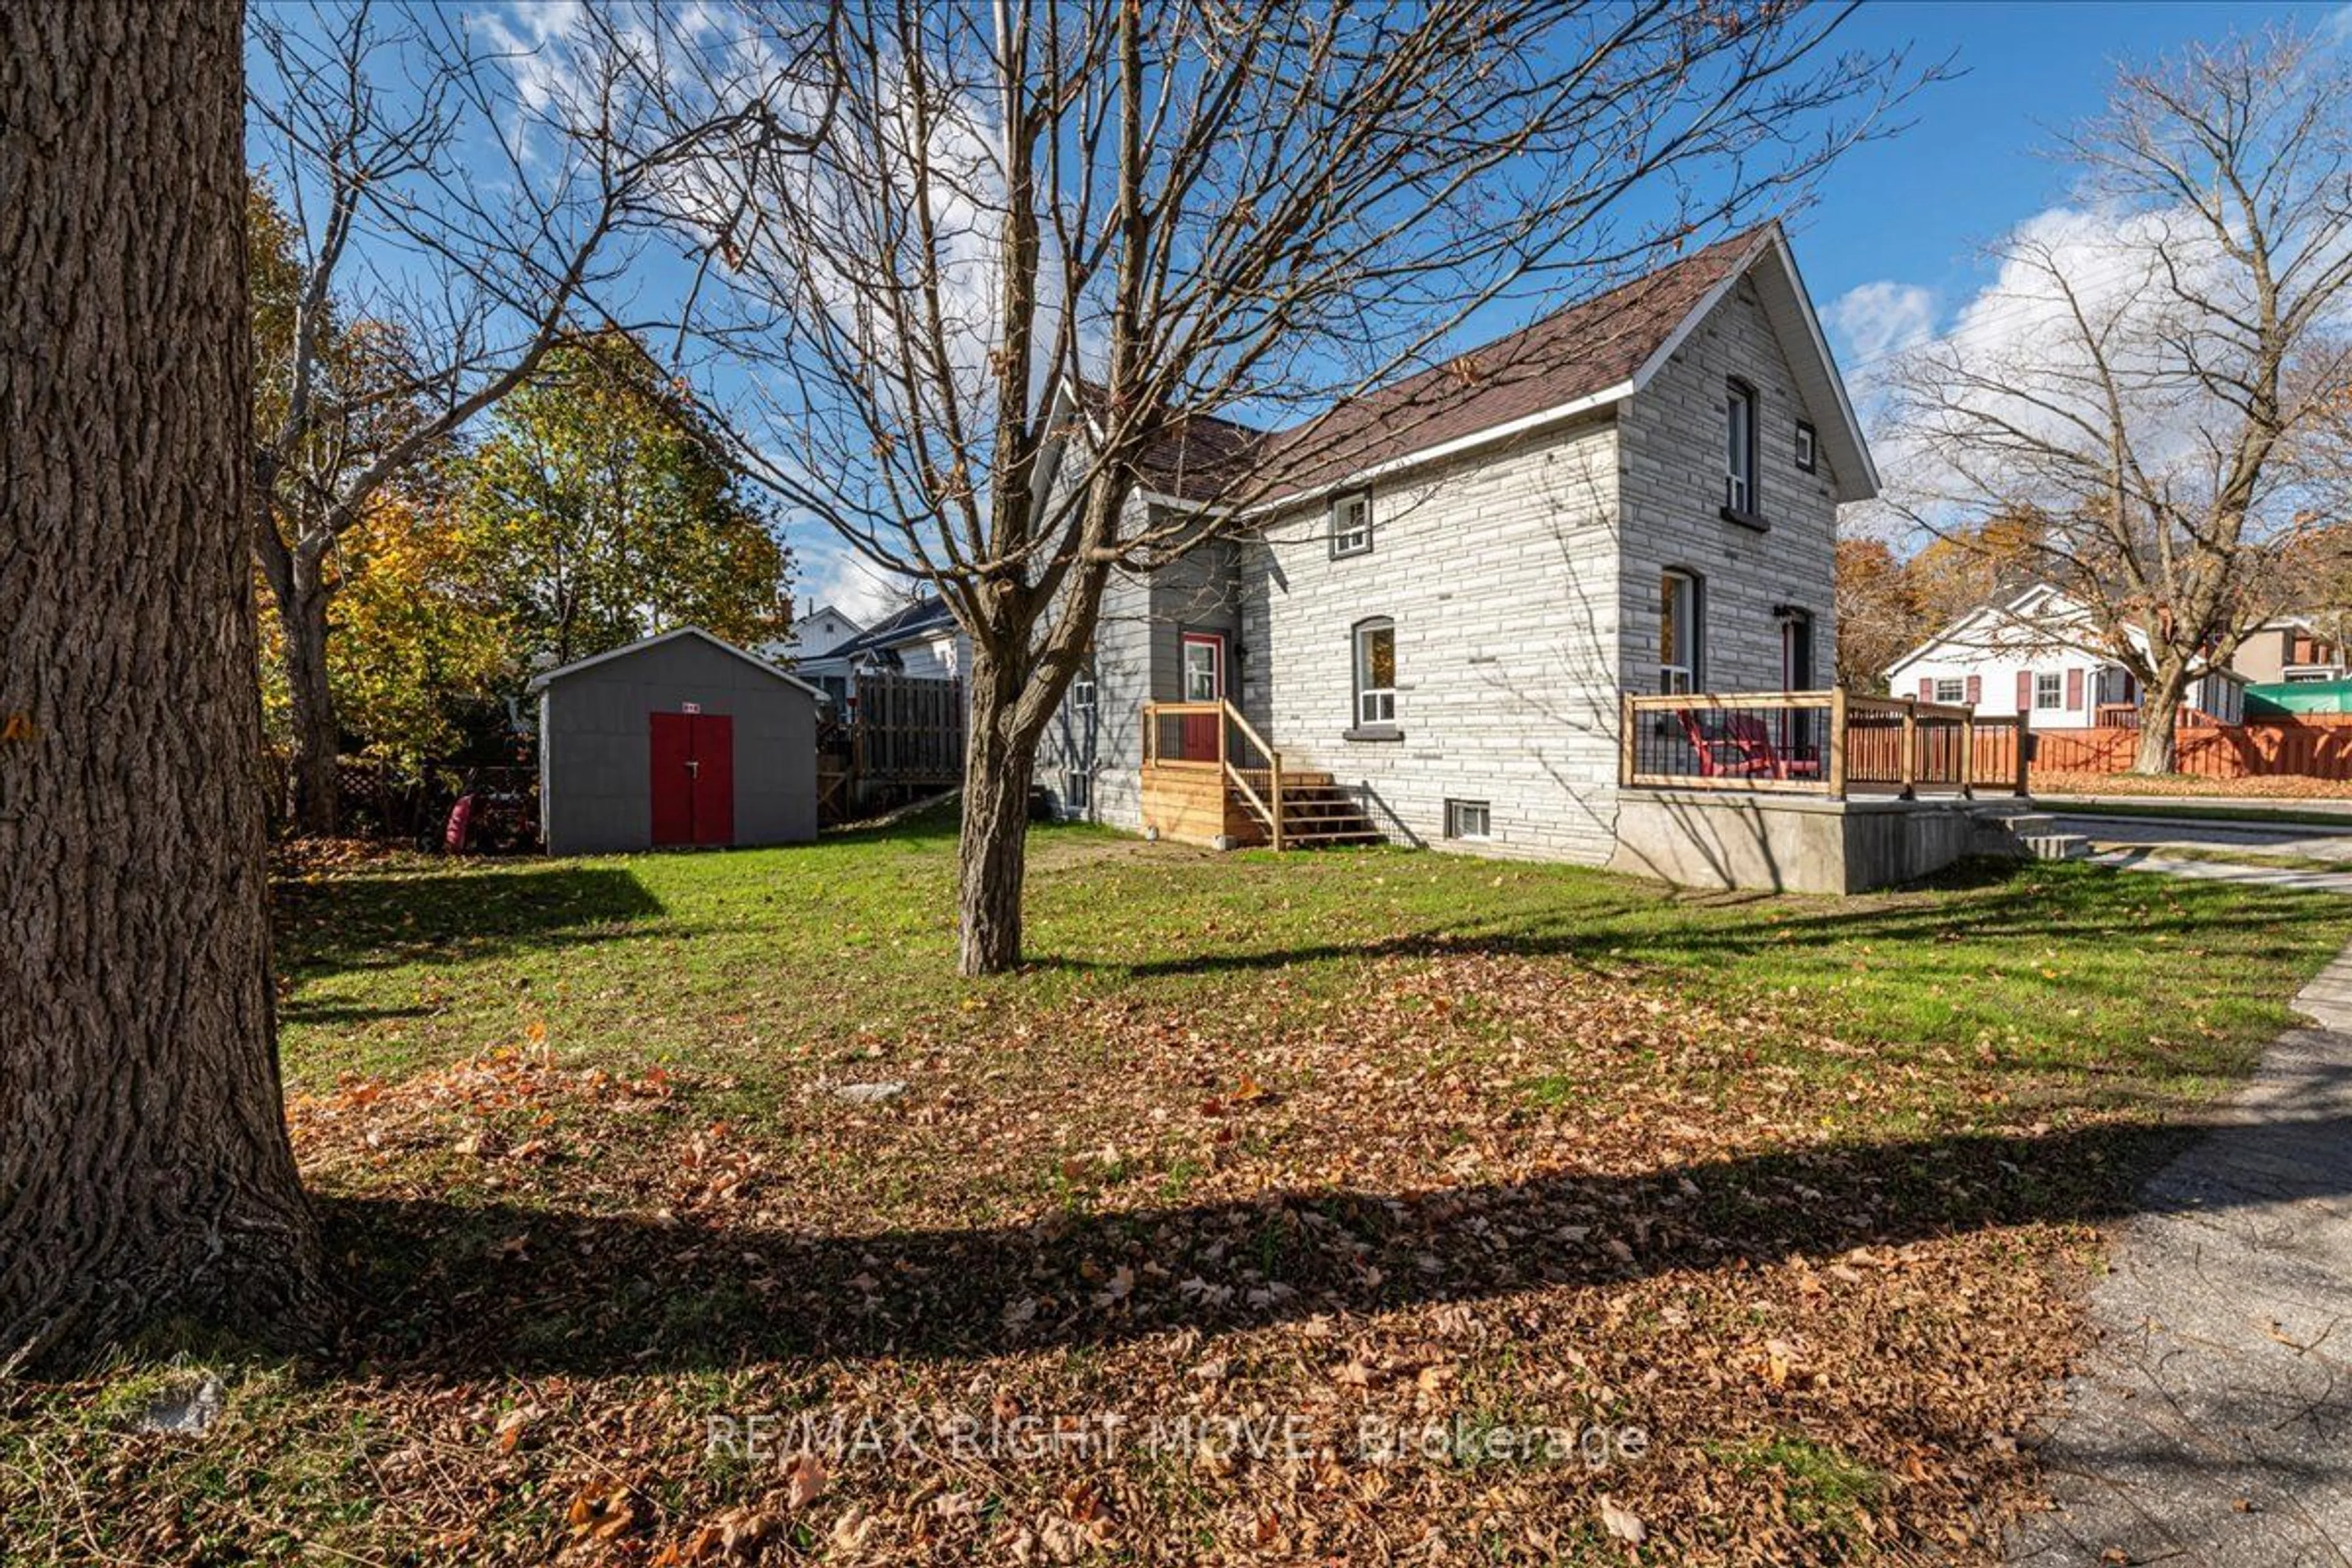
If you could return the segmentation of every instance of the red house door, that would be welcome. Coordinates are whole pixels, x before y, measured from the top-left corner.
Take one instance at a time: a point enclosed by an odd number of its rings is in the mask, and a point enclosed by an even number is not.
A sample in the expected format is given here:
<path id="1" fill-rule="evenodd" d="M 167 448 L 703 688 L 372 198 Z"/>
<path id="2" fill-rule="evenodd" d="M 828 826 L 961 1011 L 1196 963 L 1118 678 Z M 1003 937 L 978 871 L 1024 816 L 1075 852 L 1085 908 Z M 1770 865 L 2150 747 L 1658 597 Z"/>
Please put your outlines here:
<path id="1" fill-rule="evenodd" d="M 656 712 L 650 715 L 652 841 L 656 847 L 687 846 L 720 847 L 733 844 L 732 716 Z"/>
<path id="2" fill-rule="evenodd" d="M 1188 633 L 1180 634 L 1181 700 L 1188 703 L 1220 701 L 1223 696 L 1224 638 L 1219 634 Z M 1183 761 L 1215 761 L 1223 719 L 1219 714 L 1185 715 L 1181 721 Z"/>

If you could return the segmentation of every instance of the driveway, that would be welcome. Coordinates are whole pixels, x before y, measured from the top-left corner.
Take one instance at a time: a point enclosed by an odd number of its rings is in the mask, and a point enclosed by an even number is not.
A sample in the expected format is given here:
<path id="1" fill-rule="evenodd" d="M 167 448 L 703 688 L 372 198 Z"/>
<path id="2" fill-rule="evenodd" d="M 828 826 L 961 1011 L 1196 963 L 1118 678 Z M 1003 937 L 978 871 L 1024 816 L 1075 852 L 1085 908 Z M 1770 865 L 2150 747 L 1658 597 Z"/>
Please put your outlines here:
<path id="1" fill-rule="evenodd" d="M 2081 1568 L 2159 1563 L 2194 1568 L 2343 1568 L 2352 1549 L 2352 952 L 2318 976 L 2296 1001 L 2315 1026 L 2289 1032 L 2270 1050 L 2252 1085 L 2220 1114 L 2220 1126 L 2153 1180 L 2092 1302 L 2101 1340 L 2068 1388 L 2068 1411 L 2041 1449 L 2054 1508 L 2020 1520 L 2010 1539 L 2010 1562 L 2026 1568 Z"/>

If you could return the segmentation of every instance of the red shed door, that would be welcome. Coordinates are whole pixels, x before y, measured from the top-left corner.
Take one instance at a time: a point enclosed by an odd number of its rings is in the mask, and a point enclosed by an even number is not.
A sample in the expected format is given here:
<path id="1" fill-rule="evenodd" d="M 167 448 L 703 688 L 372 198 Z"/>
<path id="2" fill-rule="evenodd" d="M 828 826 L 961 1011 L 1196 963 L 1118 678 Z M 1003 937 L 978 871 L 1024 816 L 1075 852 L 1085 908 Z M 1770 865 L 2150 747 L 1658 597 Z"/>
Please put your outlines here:
<path id="1" fill-rule="evenodd" d="M 726 847 L 734 843 L 733 805 L 732 731 L 731 715 L 692 715 L 693 843 L 707 847 Z"/>
<path id="2" fill-rule="evenodd" d="M 696 770 L 694 764 L 695 715 L 656 711 L 650 716 L 652 844 L 657 847 L 695 844 Z"/>
<path id="3" fill-rule="evenodd" d="M 734 843 L 731 715 L 656 712 L 650 714 L 652 844 L 657 847 L 688 846 L 723 847 Z"/>

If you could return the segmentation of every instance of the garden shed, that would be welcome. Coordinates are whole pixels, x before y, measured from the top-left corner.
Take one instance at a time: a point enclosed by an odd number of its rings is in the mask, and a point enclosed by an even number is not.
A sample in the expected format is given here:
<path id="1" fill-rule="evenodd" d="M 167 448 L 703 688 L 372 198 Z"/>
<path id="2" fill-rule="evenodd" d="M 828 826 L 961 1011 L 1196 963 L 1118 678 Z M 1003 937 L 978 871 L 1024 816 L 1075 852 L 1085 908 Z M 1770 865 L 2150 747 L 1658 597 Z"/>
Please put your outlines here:
<path id="1" fill-rule="evenodd" d="M 686 626 L 545 672 L 531 682 L 539 701 L 541 827 L 546 851 L 560 855 L 811 842 L 817 837 L 817 689 L 698 627 Z"/>

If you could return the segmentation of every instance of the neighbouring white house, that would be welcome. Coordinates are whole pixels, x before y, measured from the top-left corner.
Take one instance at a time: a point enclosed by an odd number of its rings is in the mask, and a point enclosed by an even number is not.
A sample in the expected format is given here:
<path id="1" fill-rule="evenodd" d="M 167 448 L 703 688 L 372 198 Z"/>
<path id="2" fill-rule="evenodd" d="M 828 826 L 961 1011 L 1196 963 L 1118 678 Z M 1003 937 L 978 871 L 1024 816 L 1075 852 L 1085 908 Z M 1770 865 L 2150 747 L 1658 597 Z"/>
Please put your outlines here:
<path id="1" fill-rule="evenodd" d="M 1878 479 L 1781 227 L 1770 223 L 1698 250 L 1659 270 L 1287 431 L 1192 416 L 1148 461 L 1131 533 L 1200 511 L 1244 451 L 1279 479 L 1237 535 L 1208 541 L 1156 573 L 1118 574 L 1107 591 L 1091 656 L 1039 758 L 1037 777 L 1063 814 L 1211 844 L 1264 842 L 1277 804 L 1290 844 L 1386 839 L 1474 853 L 1606 864 L 1621 858 L 1621 812 L 1633 800 L 1622 719 L 1625 694 L 1801 691 L 1827 685 L 1832 659 L 1836 508 L 1874 495 Z M 1820 790 L 1820 732 L 1778 714 L 1780 778 Z M 1640 717 L 1643 734 L 1676 747 L 1719 721 L 1700 700 Z M 1281 755 L 1279 771 L 1244 760 L 1261 743 Z M 1067 438 L 1087 439 L 1081 394 Z M 1759 748 L 1746 782 L 1764 784 Z"/>
<path id="2" fill-rule="evenodd" d="M 754 650 L 770 662 L 788 666 L 819 656 L 865 629 L 857 621 L 830 604 L 821 605 L 813 600 L 793 617 L 790 638 L 766 644 Z"/>
<path id="3" fill-rule="evenodd" d="M 794 672 L 825 692 L 835 713 L 846 711 L 855 697 L 857 677 L 863 671 L 880 670 L 935 679 L 958 680 L 969 667 L 969 642 L 941 599 L 933 595 L 918 600 L 881 620 L 793 663 Z"/>
<path id="4" fill-rule="evenodd" d="M 2052 584 L 2041 584 L 1969 611 L 1886 668 L 1890 693 L 1927 701 L 1971 705 L 1981 714 L 1997 718 L 2025 714 L 2035 730 L 2078 729 L 2134 722 L 2141 694 L 2134 677 L 2116 660 L 2087 609 Z M 2224 725 L 2243 721 L 2245 677 L 2227 667 L 2210 667 L 2198 673 L 2183 701 L 2194 715 Z M 2138 652 L 2147 647 L 2145 633 L 2129 632 Z"/>

